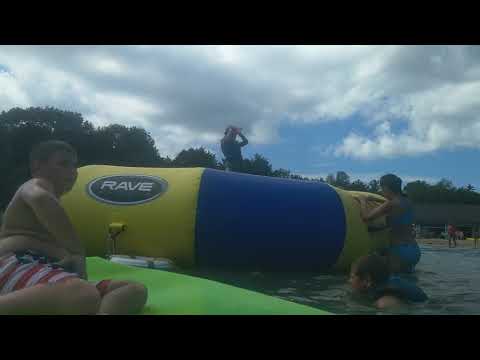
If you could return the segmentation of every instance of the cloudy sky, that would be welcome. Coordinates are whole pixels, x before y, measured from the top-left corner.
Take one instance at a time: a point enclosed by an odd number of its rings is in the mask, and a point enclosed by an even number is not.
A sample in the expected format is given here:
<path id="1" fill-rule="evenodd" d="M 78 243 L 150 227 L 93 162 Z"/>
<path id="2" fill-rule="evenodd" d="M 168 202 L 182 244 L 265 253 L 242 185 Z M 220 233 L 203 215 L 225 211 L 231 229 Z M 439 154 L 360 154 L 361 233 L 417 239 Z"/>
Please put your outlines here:
<path id="1" fill-rule="evenodd" d="M 458 186 L 470 183 L 480 189 L 480 171 L 477 165 L 480 143 L 480 46 L 0 46 L 0 111 L 14 107 L 51 106 L 82 113 L 85 119 L 97 125 L 116 123 L 141 126 L 151 133 L 161 154 L 173 156 L 181 149 L 192 146 L 204 146 L 220 155 L 219 140 L 226 125 L 234 124 L 243 128 L 252 145 L 244 149 L 246 157 L 258 152 L 269 158 L 275 168 L 283 167 L 308 176 L 322 176 L 342 169 L 355 178 L 368 180 L 392 171 L 407 180 L 418 179 L 436 181 L 443 177 L 450 179 Z"/>

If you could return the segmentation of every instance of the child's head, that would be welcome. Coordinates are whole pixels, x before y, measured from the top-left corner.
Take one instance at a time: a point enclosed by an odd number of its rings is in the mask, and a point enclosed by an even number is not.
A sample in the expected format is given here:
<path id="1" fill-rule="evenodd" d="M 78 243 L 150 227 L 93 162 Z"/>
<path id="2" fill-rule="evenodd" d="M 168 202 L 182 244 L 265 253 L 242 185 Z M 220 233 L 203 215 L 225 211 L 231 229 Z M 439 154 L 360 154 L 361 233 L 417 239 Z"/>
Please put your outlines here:
<path id="1" fill-rule="evenodd" d="M 63 193 L 70 191 L 76 181 L 77 175 L 77 155 L 73 147 L 66 142 L 53 140 L 40 143 L 34 146 L 30 154 L 30 169 L 33 177 L 41 177 L 46 178 L 52 182 L 58 192 Z"/>
<path id="2" fill-rule="evenodd" d="M 365 291 L 387 281 L 390 274 L 388 266 L 385 260 L 381 256 L 372 254 L 372 255 L 363 256 L 356 260 L 351 266 L 350 279 L 349 281 L 354 291 L 359 292 Z"/>
<path id="3" fill-rule="evenodd" d="M 380 184 L 382 191 L 382 193 L 386 196 L 384 197 L 390 198 L 395 195 L 402 195 L 402 180 L 397 176 L 393 174 L 389 174 L 382 176 L 380 180 Z"/>

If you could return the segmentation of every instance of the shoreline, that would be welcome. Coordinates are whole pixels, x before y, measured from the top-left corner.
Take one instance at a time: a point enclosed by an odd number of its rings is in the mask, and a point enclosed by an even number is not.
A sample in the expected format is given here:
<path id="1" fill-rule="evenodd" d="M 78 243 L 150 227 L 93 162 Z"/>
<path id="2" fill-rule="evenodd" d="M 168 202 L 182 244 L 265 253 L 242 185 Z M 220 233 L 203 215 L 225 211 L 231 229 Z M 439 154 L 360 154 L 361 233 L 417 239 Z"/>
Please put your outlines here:
<path id="1" fill-rule="evenodd" d="M 447 248 L 448 250 L 448 240 L 444 239 L 436 238 L 417 238 L 416 240 L 419 245 L 421 244 L 426 245 L 431 245 L 440 248 Z M 455 248 L 470 248 L 474 249 L 474 241 L 472 240 L 457 240 L 457 247 Z M 480 239 L 477 244 L 478 248 L 480 248 Z"/>

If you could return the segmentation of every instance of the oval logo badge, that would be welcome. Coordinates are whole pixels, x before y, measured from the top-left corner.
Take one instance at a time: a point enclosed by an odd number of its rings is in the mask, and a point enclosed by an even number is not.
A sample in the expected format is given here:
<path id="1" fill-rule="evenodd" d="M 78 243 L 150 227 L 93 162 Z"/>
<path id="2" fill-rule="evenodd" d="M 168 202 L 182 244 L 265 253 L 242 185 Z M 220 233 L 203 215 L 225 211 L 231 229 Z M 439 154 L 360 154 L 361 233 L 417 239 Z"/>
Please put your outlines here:
<path id="1" fill-rule="evenodd" d="M 112 175 L 94 179 L 87 184 L 87 193 L 95 199 L 101 202 L 117 205 L 135 205 L 145 203 L 153 200 L 157 198 L 167 191 L 168 185 L 167 181 L 158 177 L 143 175 Z"/>

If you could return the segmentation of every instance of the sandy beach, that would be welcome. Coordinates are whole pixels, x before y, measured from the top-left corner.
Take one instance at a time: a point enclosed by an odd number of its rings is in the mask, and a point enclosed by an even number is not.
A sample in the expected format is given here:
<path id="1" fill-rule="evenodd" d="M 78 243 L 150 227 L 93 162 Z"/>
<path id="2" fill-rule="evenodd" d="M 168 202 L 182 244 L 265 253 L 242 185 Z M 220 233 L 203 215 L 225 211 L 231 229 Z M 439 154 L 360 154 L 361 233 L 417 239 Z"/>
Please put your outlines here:
<path id="1" fill-rule="evenodd" d="M 418 239 L 419 238 L 416 239 L 419 244 L 432 245 L 436 247 L 443 248 L 448 248 L 448 240 L 444 239 L 436 238 L 430 238 L 426 239 L 422 238 Z M 457 248 L 473 248 L 474 244 L 473 240 L 457 240 Z M 477 246 L 479 246 L 480 248 L 480 240 Z"/>

